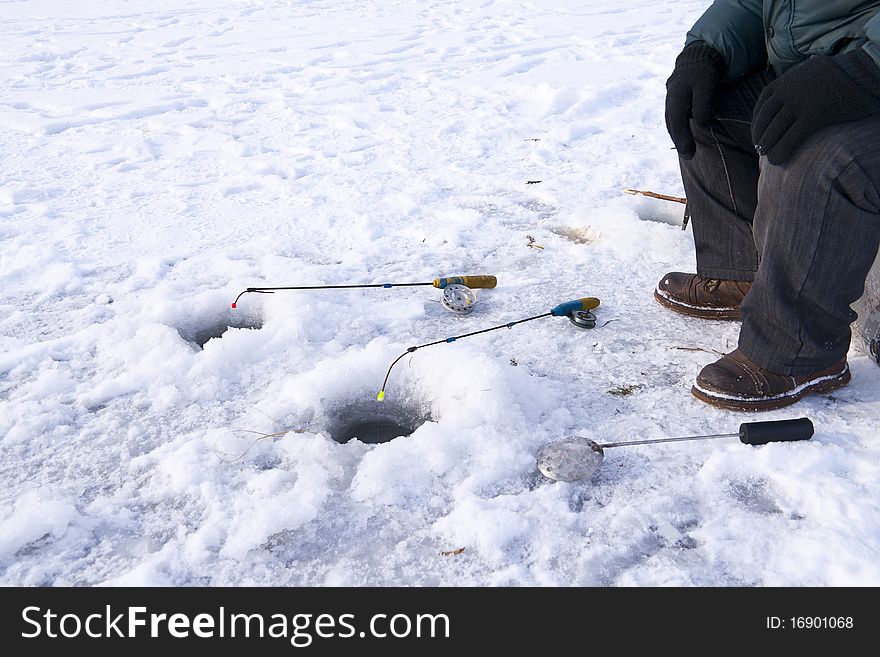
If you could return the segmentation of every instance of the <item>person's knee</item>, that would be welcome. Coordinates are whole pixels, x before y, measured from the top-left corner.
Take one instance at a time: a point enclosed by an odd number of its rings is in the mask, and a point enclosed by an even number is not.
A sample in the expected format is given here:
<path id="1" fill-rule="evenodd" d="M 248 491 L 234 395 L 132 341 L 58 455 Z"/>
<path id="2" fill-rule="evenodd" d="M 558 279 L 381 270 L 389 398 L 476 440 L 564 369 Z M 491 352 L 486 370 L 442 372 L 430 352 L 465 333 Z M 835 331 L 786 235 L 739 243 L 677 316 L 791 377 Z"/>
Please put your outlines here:
<path id="1" fill-rule="evenodd" d="M 834 187 L 853 186 L 872 191 L 876 187 L 880 187 L 880 132 L 877 120 L 870 120 L 829 126 L 810 137 L 784 164 L 774 165 L 765 157 L 760 158 L 762 188 L 777 193 L 795 189 L 805 193 Z"/>

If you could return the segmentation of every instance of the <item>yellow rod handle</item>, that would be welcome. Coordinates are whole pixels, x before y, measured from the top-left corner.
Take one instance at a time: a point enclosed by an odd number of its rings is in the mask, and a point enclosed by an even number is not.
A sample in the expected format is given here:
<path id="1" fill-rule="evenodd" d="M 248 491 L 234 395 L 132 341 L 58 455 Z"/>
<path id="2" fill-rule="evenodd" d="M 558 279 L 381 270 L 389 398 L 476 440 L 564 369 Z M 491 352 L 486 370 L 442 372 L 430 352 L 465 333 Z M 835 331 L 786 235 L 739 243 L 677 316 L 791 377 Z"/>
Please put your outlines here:
<path id="1" fill-rule="evenodd" d="M 470 288 L 480 288 L 484 289 L 491 288 L 495 288 L 497 284 L 497 278 L 492 275 L 469 275 L 467 276 L 454 276 L 435 279 L 432 283 L 434 287 L 442 289 L 452 284 L 457 284 L 464 285 Z"/>

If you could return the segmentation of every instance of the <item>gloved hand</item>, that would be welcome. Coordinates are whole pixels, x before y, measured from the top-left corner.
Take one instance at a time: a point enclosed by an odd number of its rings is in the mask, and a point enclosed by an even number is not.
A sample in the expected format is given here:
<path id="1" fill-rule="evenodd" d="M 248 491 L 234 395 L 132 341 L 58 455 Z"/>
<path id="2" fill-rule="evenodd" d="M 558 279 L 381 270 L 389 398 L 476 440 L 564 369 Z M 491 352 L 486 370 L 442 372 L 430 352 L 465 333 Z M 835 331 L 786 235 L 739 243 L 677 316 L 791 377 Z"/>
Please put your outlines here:
<path id="1" fill-rule="evenodd" d="M 787 161 L 809 137 L 828 125 L 864 119 L 880 113 L 880 99 L 868 90 L 880 88 L 880 70 L 867 53 L 860 49 L 852 52 L 834 56 L 816 56 L 795 67 L 767 86 L 759 96 L 753 114 L 752 135 L 756 150 L 761 155 L 765 155 L 772 164 L 778 165 Z"/>
<path id="2" fill-rule="evenodd" d="M 698 41 L 690 44 L 678 55 L 673 72 L 666 84 L 667 89 L 665 117 L 668 132 L 680 155 L 686 159 L 690 159 L 694 156 L 696 148 L 689 121 L 692 116 L 698 123 L 706 123 L 710 120 L 712 99 L 725 74 L 726 64 L 723 57 L 718 51 L 702 42 Z"/>

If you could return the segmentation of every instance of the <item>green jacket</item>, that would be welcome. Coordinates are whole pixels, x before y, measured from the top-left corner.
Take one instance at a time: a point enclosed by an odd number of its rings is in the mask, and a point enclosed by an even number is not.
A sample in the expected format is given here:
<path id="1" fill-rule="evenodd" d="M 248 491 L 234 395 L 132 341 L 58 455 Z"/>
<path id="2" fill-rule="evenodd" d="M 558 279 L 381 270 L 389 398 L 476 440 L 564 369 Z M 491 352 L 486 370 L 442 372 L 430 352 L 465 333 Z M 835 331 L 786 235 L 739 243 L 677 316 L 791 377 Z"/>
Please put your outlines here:
<path id="1" fill-rule="evenodd" d="M 768 63 L 779 73 L 814 55 L 833 54 L 863 47 L 880 67 L 880 0 L 715 0 L 687 34 L 686 44 L 702 40 L 720 52 L 727 62 L 727 78 L 732 80 L 741 76 L 753 68 Z"/>

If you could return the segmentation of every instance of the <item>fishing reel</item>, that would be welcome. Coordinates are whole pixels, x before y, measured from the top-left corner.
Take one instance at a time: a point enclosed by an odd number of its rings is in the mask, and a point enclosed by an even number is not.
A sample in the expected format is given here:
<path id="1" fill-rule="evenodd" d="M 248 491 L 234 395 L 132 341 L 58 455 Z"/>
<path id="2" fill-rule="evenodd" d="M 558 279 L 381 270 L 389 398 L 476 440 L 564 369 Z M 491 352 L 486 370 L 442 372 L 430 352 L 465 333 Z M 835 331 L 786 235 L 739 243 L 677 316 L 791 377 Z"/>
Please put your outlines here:
<path id="1" fill-rule="evenodd" d="M 592 311 L 600 305 L 599 300 L 590 296 L 561 304 L 552 309 L 550 314 L 559 317 L 563 316 L 568 317 L 569 321 L 575 326 L 580 329 L 594 329 L 598 320 Z"/>
<path id="2" fill-rule="evenodd" d="M 590 310 L 575 310 L 568 314 L 568 318 L 572 324 L 581 329 L 590 329 L 595 328 L 597 320 L 596 316 Z"/>
<path id="3" fill-rule="evenodd" d="M 466 286 L 461 284 L 450 284 L 443 288 L 443 294 L 441 300 L 442 305 L 448 310 L 455 314 L 466 315 L 472 312 L 477 300 L 476 294 L 473 290 Z"/>

